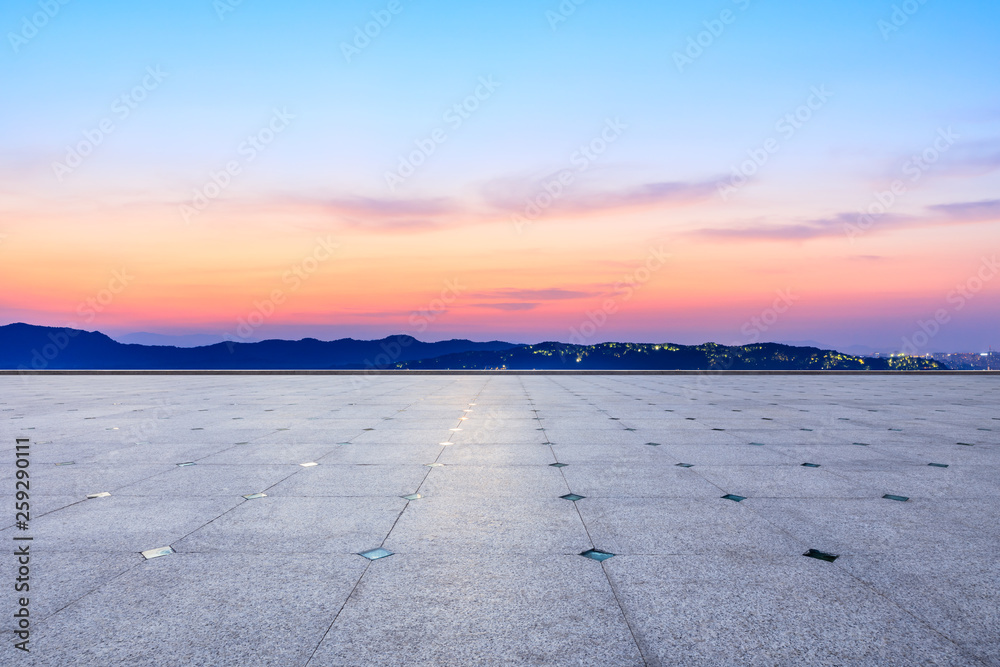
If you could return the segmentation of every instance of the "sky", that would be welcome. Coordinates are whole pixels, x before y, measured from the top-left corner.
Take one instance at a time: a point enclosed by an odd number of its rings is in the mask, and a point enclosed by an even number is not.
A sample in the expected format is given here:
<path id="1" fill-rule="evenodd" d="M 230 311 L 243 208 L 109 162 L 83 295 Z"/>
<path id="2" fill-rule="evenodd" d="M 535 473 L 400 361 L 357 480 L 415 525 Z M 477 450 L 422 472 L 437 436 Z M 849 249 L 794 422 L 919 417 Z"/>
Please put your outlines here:
<path id="1" fill-rule="evenodd" d="M 746 344 L 761 341 L 802 341 L 914 353 L 976 351 L 1000 345 L 1000 4 L 961 0 L 846 0 L 836 3 L 742 0 L 679 3 L 584 0 L 513 0 L 503 3 L 389 0 L 337 3 L 309 0 L 7 1 L 0 10 L 0 84 L 0 321 L 75 327 L 109 333 L 209 334 L 234 339 L 414 336 L 422 340 L 609 341 Z"/>

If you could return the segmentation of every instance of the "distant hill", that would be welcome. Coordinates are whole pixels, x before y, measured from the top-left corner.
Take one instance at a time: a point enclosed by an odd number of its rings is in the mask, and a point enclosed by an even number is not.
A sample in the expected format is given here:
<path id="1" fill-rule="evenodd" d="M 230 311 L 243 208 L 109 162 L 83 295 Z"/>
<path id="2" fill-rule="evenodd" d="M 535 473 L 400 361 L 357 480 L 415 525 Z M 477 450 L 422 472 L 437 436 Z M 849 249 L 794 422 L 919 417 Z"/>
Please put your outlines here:
<path id="1" fill-rule="evenodd" d="M 397 364 L 397 368 L 418 369 L 449 369 L 502 368 L 514 370 L 575 370 L 638 370 L 642 369 L 655 370 L 946 370 L 947 366 L 935 361 L 913 357 L 882 359 L 865 359 L 813 347 L 796 347 L 774 343 L 762 343 L 743 346 L 726 346 L 710 343 L 694 346 L 663 344 L 608 343 L 586 346 L 551 342 L 490 352 L 480 351 L 468 352 Z"/>
<path id="2" fill-rule="evenodd" d="M 585 346 L 551 342 L 534 345 L 521 345 L 498 341 L 480 342 L 459 339 L 426 344 L 410 336 L 399 335 L 371 341 L 344 339 L 325 341 L 308 338 L 296 341 L 268 340 L 252 343 L 229 342 L 190 348 L 120 343 L 101 333 L 17 323 L 0 327 L 0 369 L 74 370 L 158 370 L 169 369 L 212 370 L 272 370 L 396 368 L 404 369 L 619 370 L 920 370 L 948 369 L 943 363 L 920 358 L 865 359 L 818 348 L 765 343 L 742 346 L 726 346 L 709 343 L 696 346 L 613 343 Z"/>
<path id="3" fill-rule="evenodd" d="M 268 340 L 252 343 L 225 343 L 189 348 L 118 343 L 102 333 L 60 328 L 44 327 L 19 323 L 0 327 L 0 369 L 219 369 L 336 369 L 391 368 L 397 363 L 472 351 L 497 351 L 513 348 L 514 344 L 497 341 L 489 342 L 454 340 L 431 343 L 421 342 L 410 336 L 391 336 L 380 340 L 364 341 L 348 338 L 326 342 L 308 338 L 296 341 Z"/>
<path id="4" fill-rule="evenodd" d="M 186 348 L 204 346 L 225 342 L 227 338 L 221 335 L 209 334 L 168 335 L 144 332 L 135 332 L 111 337 L 118 342 L 126 344 L 132 344 L 181 347 Z"/>

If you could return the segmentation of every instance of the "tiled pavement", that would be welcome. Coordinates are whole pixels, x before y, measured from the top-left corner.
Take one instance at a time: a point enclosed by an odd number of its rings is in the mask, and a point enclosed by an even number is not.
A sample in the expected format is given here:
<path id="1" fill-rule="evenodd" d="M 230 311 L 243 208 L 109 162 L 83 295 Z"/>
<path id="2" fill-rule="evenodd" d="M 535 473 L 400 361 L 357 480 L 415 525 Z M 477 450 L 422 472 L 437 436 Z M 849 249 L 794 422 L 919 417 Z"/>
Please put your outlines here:
<path id="1" fill-rule="evenodd" d="M 0 419 L 6 444 L 0 519 L 5 552 L 0 610 L 7 625 L 0 660 L 3 665 L 417 665 L 521 664 L 1000 665 L 1000 382 L 983 376 L 403 376 L 0 377 Z M 14 537 L 31 536 L 30 655 L 14 650 Z M 30 438 L 31 524 L 26 532 L 14 527 L 14 438 Z M 147 560 L 140 552 L 168 545 L 175 553 Z M 380 547 L 393 555 L 373 560 L 357 554 Z M 803 556 L 810 549 L 837 556 L 832 562 Z M 579 555 L 593 549 L 615 555 L 602 561 Z"/>

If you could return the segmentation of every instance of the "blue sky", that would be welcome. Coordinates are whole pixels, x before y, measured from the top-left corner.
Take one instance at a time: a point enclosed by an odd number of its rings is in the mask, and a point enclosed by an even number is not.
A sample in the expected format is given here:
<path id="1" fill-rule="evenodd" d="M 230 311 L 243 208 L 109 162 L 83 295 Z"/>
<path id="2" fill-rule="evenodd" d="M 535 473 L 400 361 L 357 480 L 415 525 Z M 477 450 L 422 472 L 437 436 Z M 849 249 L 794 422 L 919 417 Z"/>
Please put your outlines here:
<path id="1" fill-rule="evenodd" d="M 622 145 L 615 158 L 652 177 L 712 175 L 739 156 L 740 150 L 771 133 L 775 119 L 799 105 L 813 85 L 828 85 L 835 104 L 800 148 L 828 162 L 840 152 L 855 152 L 876 161 L 906 150 L 925 127 L 979 114 L 984 123 L 965 118 L 969 131 L 991 137 L 1000 108 L 996 87 L 989 84 L 1000 61 L 999 7 L 985 3 L 929 1 L 886 41 L 877 22 L 891 17 L 893 3 L 843 2 L 835 4 L 776 2 L 713 2 L 675 8 L 656 2 L 584 3 L 553 31 L 545 13 L 559 10 L 557 2 L 510 2 L 494 8 L 459 2 L 399 3 L 403 11 L 349 64 L 338 47 L 388 3 L 267 2 L 246 0 L 219 18 L 211 1 L 67 3 L 16 55 L 7 49 L 1 62 L 8 90 L 22 102 L 11 110 L 8 144 L 29 152 L 73 139 L 90 116 L 99 119 L 113 98 L 134 85 L 147 65 L 158 65 L 171 76 L 162 91 L 141 108 L 148 121 L 127 129 L 139 162 L 156 152 L 166 169 L 187 165 L 200 154 L 206 162 L 229 148 L 230 136 L 260 123 L 275 105 L 298 113 L 298 137 L 270 170 L 286 173 L 293 160 L 306 181 L 332 177 L 356 180 L 356 187 L 378 188 L 382 170 L 422 132 L 440 125 L 442 113 L 473 90 L 478 77 L 492 74 L 502 87 L 463 129 L 462 143 L 419 183 L 429 190 L 446 190 L 459 180 L 551 166 L 607 116 L 622 116 L 645 137 Z M 673 56 L 725 10 L 735 18 L 697 60 L 678 73 Z M 36 2 L 7 2 L 2 21 L 8 29 L 39 8 Z M 469 174 L 469 154 L 490 154 Z M 164 132 L 159 120 L 171 117 L 171 131 Z"/>

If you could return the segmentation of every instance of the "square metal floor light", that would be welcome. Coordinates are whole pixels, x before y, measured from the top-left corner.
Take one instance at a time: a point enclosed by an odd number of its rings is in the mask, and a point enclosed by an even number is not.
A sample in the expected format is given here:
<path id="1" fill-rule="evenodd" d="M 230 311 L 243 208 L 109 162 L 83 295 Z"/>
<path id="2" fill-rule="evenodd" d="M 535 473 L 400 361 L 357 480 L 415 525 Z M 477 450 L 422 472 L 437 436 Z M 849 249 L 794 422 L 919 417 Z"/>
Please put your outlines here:
<path id="1" fill-rule="evenodd" d="M 813 549 L 810 549 L 802 555 L 827 562 L 833 562 L 840 556 L 832 554 Z"/>
<path id="2" fill-rule="evenodd" d="M 175 553 L 171 546 L 166 546 L 141 552 L 141 555 L 147 560 L 171 554 Z"/>

